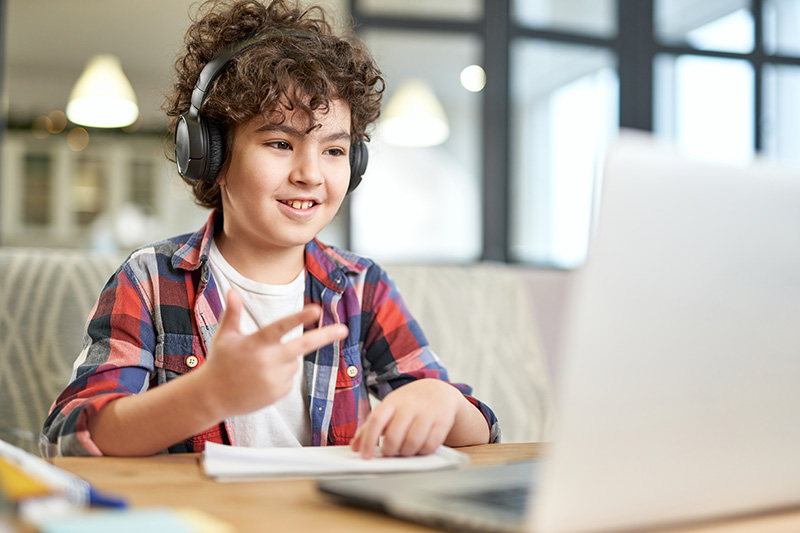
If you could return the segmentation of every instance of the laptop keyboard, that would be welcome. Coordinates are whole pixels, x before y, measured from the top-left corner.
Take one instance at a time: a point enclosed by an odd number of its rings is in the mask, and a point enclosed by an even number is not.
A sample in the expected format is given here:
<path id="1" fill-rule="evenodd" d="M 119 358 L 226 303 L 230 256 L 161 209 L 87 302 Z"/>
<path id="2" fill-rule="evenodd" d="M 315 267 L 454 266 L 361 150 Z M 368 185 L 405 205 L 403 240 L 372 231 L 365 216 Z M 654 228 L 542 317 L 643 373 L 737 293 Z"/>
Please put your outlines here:
<path id="1" fill-rule="evenodd" d="M 451 494 L 450 498 L 477 503 L 497 509 L 501 509 L 509 512 L 523 514 L 528 502 L 531 487 L 521 486 L 500 489 L 482 490 L 471 492 L 466 492 L 455 494 Z"/>

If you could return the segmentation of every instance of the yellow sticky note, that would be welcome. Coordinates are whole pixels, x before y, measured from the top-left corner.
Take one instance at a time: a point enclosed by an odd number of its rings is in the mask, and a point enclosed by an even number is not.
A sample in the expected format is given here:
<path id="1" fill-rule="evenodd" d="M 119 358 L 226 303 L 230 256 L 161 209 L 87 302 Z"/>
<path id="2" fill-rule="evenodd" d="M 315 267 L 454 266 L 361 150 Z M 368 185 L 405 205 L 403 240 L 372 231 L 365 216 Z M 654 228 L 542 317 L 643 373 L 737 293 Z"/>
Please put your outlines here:
<path id="1" fill-rule="evenodd" d="M 0 457 L 0 488 L 8 500 L 17 501 L 27 498 L 49 494 L 53 491 L 49 487 L 37 479 L 31 476 L 14 464 Z"/>

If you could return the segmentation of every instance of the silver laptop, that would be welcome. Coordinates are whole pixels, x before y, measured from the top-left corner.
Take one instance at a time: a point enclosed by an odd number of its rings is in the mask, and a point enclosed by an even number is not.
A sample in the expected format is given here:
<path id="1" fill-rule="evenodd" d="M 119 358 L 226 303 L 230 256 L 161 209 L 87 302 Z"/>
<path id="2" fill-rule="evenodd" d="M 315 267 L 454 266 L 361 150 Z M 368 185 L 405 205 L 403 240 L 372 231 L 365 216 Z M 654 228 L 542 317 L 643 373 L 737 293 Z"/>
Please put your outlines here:
<path id="1" fill-rule="evenodd" d="M 586 266 L 575 273 L 557 390 L 558 420 L 556 436 L 544 461 L 420 474 L 320 482 L 320 489 L 346 502 L 377 508 L 397 516 L 457 530 L 565 532 L 636 529 L 800 505 L 800 170 L 779 169 L 763 162 L 746 167 L 730 167 L 689 160 L 643 136 L 625 134 L 607 157 L 595 231 Z"/>

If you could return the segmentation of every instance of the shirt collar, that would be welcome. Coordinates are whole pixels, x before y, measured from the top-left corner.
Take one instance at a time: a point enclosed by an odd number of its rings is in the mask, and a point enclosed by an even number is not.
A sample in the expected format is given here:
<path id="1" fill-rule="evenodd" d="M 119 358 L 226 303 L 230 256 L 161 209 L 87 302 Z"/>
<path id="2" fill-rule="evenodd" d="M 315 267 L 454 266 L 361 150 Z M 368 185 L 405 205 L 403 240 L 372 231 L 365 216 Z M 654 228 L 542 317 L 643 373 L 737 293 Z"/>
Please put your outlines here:
<path id="1" fill-rule="evenodd" d="M 342 292 L 346 285 L 345 276 L 352 273 L 359 274 L 368 267 L 363 261 L 359 262 L 357 257 L 347 252 L 325 245 L 315 238 L 306 245 L 305 264 L 307 272 L 333 291 Z"/>
<path id="2" fill-rule="evenodd" d="M 345 276 L 350 273 L 358 274 L 365 270 L 367 266 L 363 260 L 352 254 L 326 245 L 315 238 L 305 246 L 305 264 L 307 272 L 331 290 L 342 292 L 346 286 Z M 207 261 L 211 241 L 215 233 L 221 228 L 223 217 L 221 212 L 213 210 L 203 227 L 196 232 L 190 235 L 189 239 L 178 249 L 172 259 L 172 263 L 175 268 L 191 271 L 195 270 Z"/>
<path id="3" fill-rule="evenodd" d="M 211 213 L 205 224 L 196 232 L 190 235 L 189 239 L 177 250 L 172 259 L 173 267 L 185 270 L 192 271 L 200 267 L 207 259 L 211 241 L 216 230 L 221 227 L 222 221 L 222 215 L 214 209 Z"/>

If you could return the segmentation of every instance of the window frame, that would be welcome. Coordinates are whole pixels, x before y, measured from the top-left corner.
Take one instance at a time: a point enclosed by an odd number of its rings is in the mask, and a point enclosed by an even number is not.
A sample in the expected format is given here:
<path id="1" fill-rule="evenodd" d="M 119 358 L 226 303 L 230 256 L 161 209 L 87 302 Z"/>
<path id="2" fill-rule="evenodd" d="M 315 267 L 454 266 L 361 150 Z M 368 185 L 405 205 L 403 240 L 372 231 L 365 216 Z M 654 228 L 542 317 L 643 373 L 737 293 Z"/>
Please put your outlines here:
<path id="1" fill-rule="evenodd" d="M 755 73 L 754 104 L 754 148 L 758 153 L 762 147 L 763 89 L 764 67 L 768 65 L 800 65 L 800 57 L 766 53 L 764 39 L 763 0 L 751 0 L 750 9 L 754 23 L 754 47 L 751 52 L 743 53 L 696 49 L 691 46 L 659 43 L 655 33 L 654 0 L 616 0 L 617 33 L 612 37 L 603 37 L 571 31 L 536 29 L 521 26 L 513 20 L 511 0 L 485 0 L 483 19 L 472 21 L 432 19 L 370 15 L 360 10 L 358 0 L 349 0 L 350 10 L 358 30 L 388 28 L 443 32 L 469 32 L 484 39 L 484 68 L 491 82 L 483 91 L 482 190 L 483 232 L 481 261 L 513 262 L 509 249 L 511 227 L 509 194 L 511 182 L 510 123 L 510 54 L 512 40 L 519 38 L 588 45 L 609 49 L 616 55 L 619 80 L 619 126 L 653 132 L 654 110 L 654 60 L 658 54 L 692 55 L 745 60 L 751 64 Z"/>

